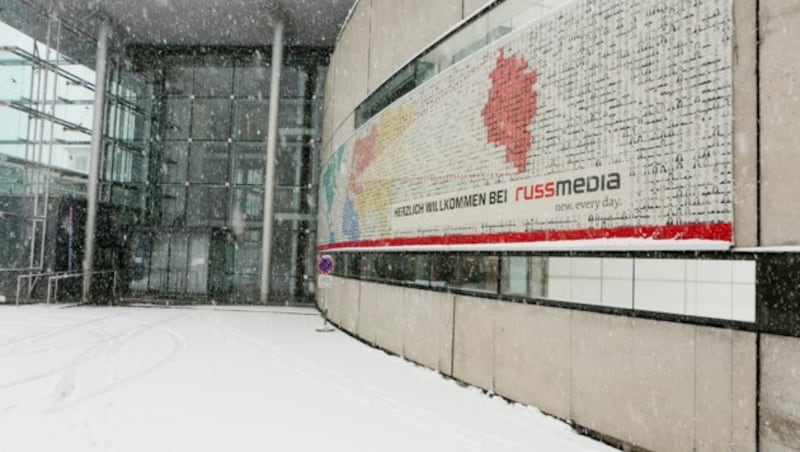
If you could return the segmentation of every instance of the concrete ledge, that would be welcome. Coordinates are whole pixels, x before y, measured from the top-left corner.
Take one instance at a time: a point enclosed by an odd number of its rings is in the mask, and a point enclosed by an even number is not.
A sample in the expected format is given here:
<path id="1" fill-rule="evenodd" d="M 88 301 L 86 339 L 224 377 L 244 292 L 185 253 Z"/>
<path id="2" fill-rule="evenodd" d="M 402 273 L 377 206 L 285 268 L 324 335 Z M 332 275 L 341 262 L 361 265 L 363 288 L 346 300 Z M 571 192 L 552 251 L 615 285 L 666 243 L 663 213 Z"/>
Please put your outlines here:
<path id="1" fill-rule="evenodd" d="M 453 295 L 449 294 L 406 288 L 403 295 L 404 305 L 404 317 L 403 348 L 405 358 L 430 368 L 435 369 L 447 374 L 451 372 L 450 364 L 452 341 L 452 311 Z"/>
<path id="2" fill-rule="evenodd" d="M 571 335 L 571 311 L 510 303 L 498 303 L 495 308 L 494 379 L 495 391 L 504 397 L 537 407 L 543 411 L 567 420 L 570 416 Z"/>
<path id="3" fill-rule="evenodd" d="M 800 450 L 800 339 L 796 338 L 768 335 L 762 335 L 761 344 L 761 451 L 781 451 Z"/>
<path id="4" fill-rule="evenodd" d="M 376 307 L 374 319 L 375 319 L 375 343 L 380 347 L 388 351 L 403 356 L 404 310 L 405 299 L 404 294 L 405 289 L 397 286 L 381 286 L 375 300 L 366 302 L 374 302 Z"/>
<path id="5" fill-rule="evenodd" d="M 455 296 L 453 368 L 452 377 L 494 392 L 494 308 L 498 303 L 495 301 L 463 296 Z"/>
<path id="6" fill-rule="evenodd" d="M 650 450 L 675 451 L 756 450 L 756 333 L 517 303 L 352 280 L 334 283 L 332 305 L 339 324 L 371 344 L 454 378 L 571 421 L 597 434 Z M 773 450 L 800 449 L 800 437 L 793 428 L 800 425 L 800 386 L 791 372 L 800 368 L 800 340 L 768 335 L 761 346 L 770 359 L 765 360 L 762 387 L 769 389 L 762 398 L 762 445 L 774 445 Z"/>

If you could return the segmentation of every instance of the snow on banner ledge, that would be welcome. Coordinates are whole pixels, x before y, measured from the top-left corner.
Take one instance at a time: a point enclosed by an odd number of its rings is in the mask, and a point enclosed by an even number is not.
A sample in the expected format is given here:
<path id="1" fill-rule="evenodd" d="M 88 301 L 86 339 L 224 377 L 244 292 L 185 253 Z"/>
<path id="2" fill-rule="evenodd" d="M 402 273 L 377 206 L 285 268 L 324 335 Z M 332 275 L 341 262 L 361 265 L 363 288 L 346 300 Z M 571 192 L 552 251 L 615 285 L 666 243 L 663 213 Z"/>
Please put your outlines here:
<path id="1" fill-rule="evenodd" d="M 732 239 L 732 8 L 730 0 L 691 2 L 680 0 L 576 0 L 558 11 L 524 27 L 452 67 L 400 99 L 363 126 L 335 151 L 322 170 L 319 249 L 400 248 L 493 248 L 537 249 L 560 242 L 604 243 L 611 248 L 637 245 L 651 248 L 716 249 L 730 247 Z"/>

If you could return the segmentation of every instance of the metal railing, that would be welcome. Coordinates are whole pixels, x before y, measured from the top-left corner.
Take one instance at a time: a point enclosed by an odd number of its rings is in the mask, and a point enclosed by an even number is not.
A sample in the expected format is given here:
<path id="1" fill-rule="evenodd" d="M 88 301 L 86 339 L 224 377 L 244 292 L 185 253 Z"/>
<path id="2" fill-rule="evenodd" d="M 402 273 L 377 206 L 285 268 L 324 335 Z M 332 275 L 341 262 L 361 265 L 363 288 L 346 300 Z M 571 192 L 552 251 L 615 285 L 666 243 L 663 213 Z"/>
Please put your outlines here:
<path id="1" fill-rule="evenodd" d="M 49 277 L 63 275 L 67 272 L 62 271 L 60 272 L 46 272 L 30 273 L 17 276 L 16 295 L 16 303 L 17 307 L 20 303 L 21 297 L 22 282 L 25 280 L 30 280 L 28 287 L 28 297 L 30 297 L 37 282 L 39 277 Z"/>
<path id="2" fill-rule="evenodd" d="M 86 275 L 113 274 L 112 293 L 112 297 L 109 301 L 109 305 L 113 305 L 113 301 L 116 297 L 117 277 L 117 271 L 113 270 L 108 270 L 104 271 L 98 271 L 75 273 L 48 276 L 46 304 L 50 304 L 52 294 L 53 303 L 57 302 L 58 294 L 58 287 L 59 281 L 67 279 L 80 277 L 82 278 Z"/>

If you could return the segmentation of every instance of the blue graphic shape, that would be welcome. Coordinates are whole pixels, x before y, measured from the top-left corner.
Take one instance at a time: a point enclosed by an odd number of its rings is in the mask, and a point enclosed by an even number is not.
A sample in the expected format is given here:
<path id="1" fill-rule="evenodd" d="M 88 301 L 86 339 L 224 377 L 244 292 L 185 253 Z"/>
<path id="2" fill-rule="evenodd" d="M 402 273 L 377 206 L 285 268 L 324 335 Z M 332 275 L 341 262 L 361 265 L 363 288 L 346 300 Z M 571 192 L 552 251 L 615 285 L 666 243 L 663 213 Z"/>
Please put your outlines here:
<path id="1" fill-rule="evenodd" d="M 359 240 L 361 236 L 359 221 L 357 211 L 356 213 L 352 199 L 348 198 L 344 203 L 342 231 L 348 241 L 355 241 Z"/>

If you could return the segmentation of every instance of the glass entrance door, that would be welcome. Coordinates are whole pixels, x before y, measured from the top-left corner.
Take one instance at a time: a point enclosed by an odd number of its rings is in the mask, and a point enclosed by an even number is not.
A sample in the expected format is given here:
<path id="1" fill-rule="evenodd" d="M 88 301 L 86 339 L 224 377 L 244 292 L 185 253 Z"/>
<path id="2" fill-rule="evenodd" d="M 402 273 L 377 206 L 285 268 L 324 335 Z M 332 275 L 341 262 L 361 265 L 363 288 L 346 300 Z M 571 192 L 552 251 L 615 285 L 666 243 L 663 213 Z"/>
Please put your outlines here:
<path id="1" fill-rule="evenodd" d="M 210 232 L 193 232 L 159 231 L 155 233 L 136 234 L 134 240 L 134 250 L 132 278 L 130 288 L 135 291 L 144 291 L 165 294 L 181 294 L 206 295 L 208 290 L 209 256 Z M 148 238 L 152 241 L 150 253 L 145 244 Z M 148 270 L 146 254 L 150 255 Z"/>

